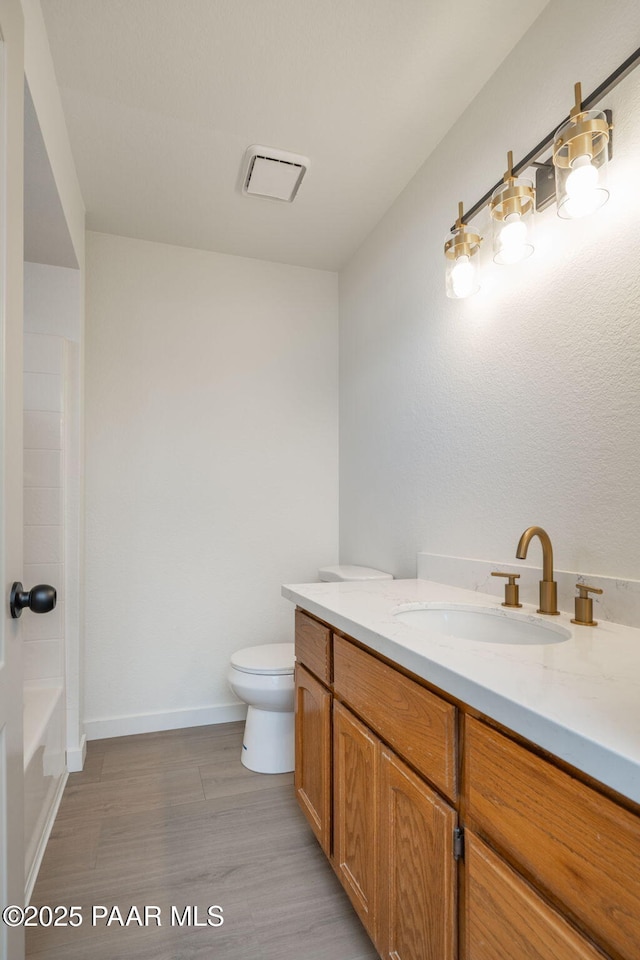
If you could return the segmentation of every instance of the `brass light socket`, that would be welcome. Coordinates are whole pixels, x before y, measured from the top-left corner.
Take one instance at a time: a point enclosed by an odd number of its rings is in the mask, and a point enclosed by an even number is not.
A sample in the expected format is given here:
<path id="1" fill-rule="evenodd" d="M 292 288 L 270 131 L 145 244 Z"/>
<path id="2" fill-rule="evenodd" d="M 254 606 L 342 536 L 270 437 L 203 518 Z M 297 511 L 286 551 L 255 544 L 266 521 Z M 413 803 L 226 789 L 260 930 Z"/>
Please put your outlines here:
<path id="1" fill-rule="evenodd" d="M 507 169 L 503 178 L 503 186 L 496 190 L 489 204 L 490 214 L 494 220 L 503 221 L 508 217 L 515 214 L 522 217 L 533 210 L 535 198 L 535 193 L 532 182 L 516 178 L 513 173 L 513 152 L 509 151 L 507 157 Z"/>
<path id="2" fill-rule="evenodd" d="M 482 237 L 468 228 L 467 224 L 463 220 L 463 202 L 458 203 L 459 214 L 455 224 L 455 230 L 446 242 L 444 246 L 444 252 L 447 259 L 456 260 L 461 256 L 466 256 L 470 258 L 478 252 Z"/>
<path id="3" fill-rule="evenodd" d="M 570 119 L 558 132 L 553 148 L 553 162 L 556 167 L 571 168 L 577 157 L 588 155 L 593 160 L 608 146 L 611 125 L 601 111 L 595 111 L 583 110 L 581 84 L 576 82 L 574 89 L 575 93 L 575 104 L 570 113 Z"/>
<path id="4" fill-rule="evenodd" d="M 517 185 L 512 183 L 501 190 L 500 195 L 494 198 L 489 204 L 491 216 L 498 221 L 503 221 L 509 216 L 515 214 L 522 216 L 533 210 L 535 195 L 533 187 L 526 185 Z"/>
<path id="5" fill-rule="evenodd" d="M 592 158 L 598 156 L 607 146 L 609 139 L 609 125 L 605 119 L 589 118 L 570 123 L 564 131 L 562 136 L 558 137 L 554 143 L 553 160 L 555 165 L 567 168 L 571 167 L 577 156 L 587 155 Z M 565 153 L 561 152 L 563 147 L 566 147 Z"/>
<path id="6" fill-rule="evenodd" d="M 471 257 L 478 251 L 481 240 L 480 235 L 470 232 L 463 227 L 457 229 L 455 234 L 446 242 L 444 247 L 445 255 L 448 259 L 456 260 L 461 256 L 466 256 Z"/>

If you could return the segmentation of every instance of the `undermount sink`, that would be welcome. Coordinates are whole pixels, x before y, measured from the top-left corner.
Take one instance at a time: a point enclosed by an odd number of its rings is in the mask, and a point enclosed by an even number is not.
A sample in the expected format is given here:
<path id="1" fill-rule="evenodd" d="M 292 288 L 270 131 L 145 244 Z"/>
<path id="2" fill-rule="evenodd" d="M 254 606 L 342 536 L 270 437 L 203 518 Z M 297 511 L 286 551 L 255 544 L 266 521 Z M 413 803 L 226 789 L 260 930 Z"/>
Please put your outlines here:
<path id="1" fill-rule="evenodd" d="M 436 603 L 405 605 L 394 612 L 394 618 L 413 627 L 446 637 L 492 643 L 509 644 L 551 644 L 563 642 L 571 636 L 571 632 L 563 626 L 536 616 L 508 611 L 501 607 L 496 608 L 465 604 Z"/>

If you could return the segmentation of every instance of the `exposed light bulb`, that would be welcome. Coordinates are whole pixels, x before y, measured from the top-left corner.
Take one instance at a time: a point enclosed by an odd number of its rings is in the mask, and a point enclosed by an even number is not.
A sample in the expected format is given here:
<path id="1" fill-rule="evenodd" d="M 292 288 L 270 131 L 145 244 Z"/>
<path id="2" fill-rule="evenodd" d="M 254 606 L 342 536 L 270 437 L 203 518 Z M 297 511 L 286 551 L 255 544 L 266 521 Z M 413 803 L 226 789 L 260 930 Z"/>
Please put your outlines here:
<path id="1" fill-rule="evenodd" d="M 513 176 L 513 153 L 509 151 L 507 157 L 507 168 L 502 183 L 494 190 L 489 205 L 492 224 L 493 258 L 494 262 L 501 265 L 509 265 L 518 263 L 532 254 L 534 250 L 532 239 L 532 216 L 535 200 L 535 193 L 532 181 L 527 178 Z"/>
<path id="2" fill-rule="evenodd" d="M 572 163 L 570 172 L 567 178 L 565 187 L 567 198 L 565 205 L 567 215 L 574 220 L 587 215 L 595 211 L 603 202 L 602 191 L 598 189 L 599 183 L 599 176 L 597 168 L 591 162 L 591 157 L 583 154 Z"/>
<path id="3" fill-rule="evenodd" d="M 455 225 L 451 230 L 444 245 L 444 251 L 446 259 L 446 272 L 445 277 L 446 293 L 449 298 L 462 299 L 475 294 L 479 288 L 478 275 L 478 253 L 482 239 L 473 229 L 468 227 L 463 218 L 463 205 L 461 201 L 458 205 L 458 218 Z"/>
<path id="4" fill-rule="evenodd" d="M 531 245 L 527 244 L 527 227 L 518 213 L 514 213 L 506 217 L 499 235 L 499 262 L 505 264 L 514 264 L 526 258 L 532 251 Z"/>
<path id="5" fill-rule="evenodd" d="M 569 118 L 555 133 L 553 155 L 555 171 L 557 208 L 558 216 L 565 219 L 575 219 L 584 217 L 594 212 L 608 200 L 609 194 L 605 184 L 610 145 L 611 116 L 603 111 L 583 109 L 581 83 L 575 83 L 575 106 L 571 109 Z"/>
<path id="6" fill-rule="evenodd" d="M 475 292 L 477 288 L 475 265 L 471 263 L 470 257 L 465 255 L 458 257 L 451 271 L 451 284 L 455 298 L 466 298 Z"/>

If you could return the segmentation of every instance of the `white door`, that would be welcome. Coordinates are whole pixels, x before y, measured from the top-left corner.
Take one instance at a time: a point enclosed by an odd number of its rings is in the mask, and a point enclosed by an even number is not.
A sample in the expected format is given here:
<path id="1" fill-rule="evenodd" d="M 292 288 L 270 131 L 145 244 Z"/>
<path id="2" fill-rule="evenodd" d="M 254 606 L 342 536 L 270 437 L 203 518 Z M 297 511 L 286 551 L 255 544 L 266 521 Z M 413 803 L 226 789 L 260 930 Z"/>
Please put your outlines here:
<path id="1" fill-rule="evenodd" d="M 24 84 L 23 21 L 20 0 L 0 0 L 0 532 L 1 540 L 0 563 L 3 591 L 0 619 L 0 908 L 10 905 L 24 906 L 23 775 L 21 620 L 10 619 L 9 596 L 12 582 L 22 578 L 23 523 L 22 506 L 23 464 L 22 419 L 23 179 L 23 98 Z M 23 929 L 10 927 L 0 918 L 0 957 L 7 960 L 20 960 L 24 955 Z"/>

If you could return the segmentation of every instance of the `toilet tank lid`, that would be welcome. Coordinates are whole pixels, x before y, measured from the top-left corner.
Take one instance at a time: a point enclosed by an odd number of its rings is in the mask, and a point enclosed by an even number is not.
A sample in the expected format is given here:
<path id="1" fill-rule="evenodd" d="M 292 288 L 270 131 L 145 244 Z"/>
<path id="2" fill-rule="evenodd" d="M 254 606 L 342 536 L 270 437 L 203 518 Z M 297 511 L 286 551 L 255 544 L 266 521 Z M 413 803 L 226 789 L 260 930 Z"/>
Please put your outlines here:
<path id="1" fill-rule="evenodd" d="M 377 580 L 389 580 L 393 579 L 393 575 L 373 568 L 355 565 L 345 565 L 340 564 L 324 567 L 319 570 L 319 576 L 321 581 L 354 581 Z"/>
<path id="2" fill-rule="evenodd" d="M 294 670 L 295 651 L 294 642 L 258 645 L 241 649 L 233 653 L 230 660 L 232 667 L 245 673 L 275 675 L 292 674 Z"/>

